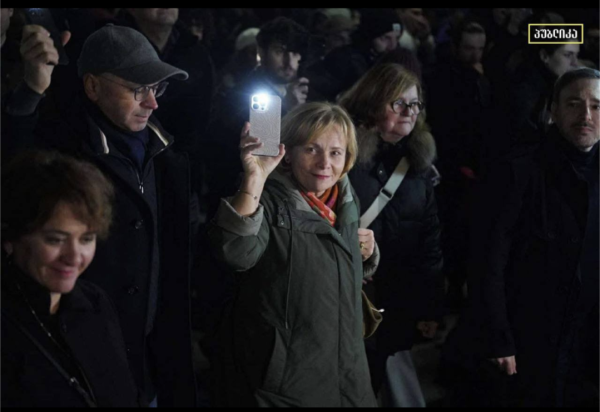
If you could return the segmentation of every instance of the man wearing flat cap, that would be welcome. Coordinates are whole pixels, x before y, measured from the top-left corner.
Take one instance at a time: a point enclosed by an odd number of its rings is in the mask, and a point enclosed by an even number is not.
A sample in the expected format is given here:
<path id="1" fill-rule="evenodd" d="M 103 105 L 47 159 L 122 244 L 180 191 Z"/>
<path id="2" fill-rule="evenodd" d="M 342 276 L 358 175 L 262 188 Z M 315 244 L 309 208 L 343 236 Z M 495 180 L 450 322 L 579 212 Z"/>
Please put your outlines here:
<path id="1" fill-rule="evenodd" d="M 50 85 L 52 73 L 58 56 L 48 32 L 40 26 L 29 25 L 24 27 L 21 54 L 25 69 L 24 81 L 10 97 L 3 115 L 3 157 L 25 148 L 50 148 L 76 155 L 94 163 L 111 179 L 115 187 L 115 214 L 109 238 L 97 246 L 96 256 L 84 276 L 105 289 L 111 297 L 118 311 L 133 375 L 147 402 L 157 401 L 159 406 L 194 406 L 196 401 L 190 326 L 190 257 L 198 216 L 197 206 L 190 193 L 189 166 L 186 156 L 171 150 L 175 139 L 162 128 L 152 114 L 158 107 L 158 101 L 170 82 L 188 79 L 187 73 L 160 60 L 155 50 L 144 35 L 130 28 L 108 25 L 93 33 L 85 42 L 78 63 L 78 74 L 83 82 L 83 93 L 73 97 L 73 107 L 68 116 L 52 123 L 38 121 L 38 105 Z"/>

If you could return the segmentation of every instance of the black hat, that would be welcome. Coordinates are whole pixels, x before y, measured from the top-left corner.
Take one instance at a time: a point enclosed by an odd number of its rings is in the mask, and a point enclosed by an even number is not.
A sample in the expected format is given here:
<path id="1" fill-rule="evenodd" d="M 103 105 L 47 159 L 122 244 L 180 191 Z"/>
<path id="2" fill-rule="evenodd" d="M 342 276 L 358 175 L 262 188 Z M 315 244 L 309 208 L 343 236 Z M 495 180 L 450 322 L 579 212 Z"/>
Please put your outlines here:
<path id="1" fill-rule="evenodd" d="M 401 33 L 402 29 L 401 20 L 394 9 L 365 8 L 359 10 L 360 14 L 360 24 L 356 33 L 356 35 L 361 37 L 365 40 L 369 41 L 381 36 L 391 31 L 396 31 Z"/>
<path id="2" fill-rule="evenodd" d="M 188 79 L 188 73 L 162 61 L 149 41 L 142 33 L 127 27 L 108 24 L 88 37 L 84 44 L 78 63 L 78 74 L 81 78 L 86 73 L 95 74 L 110 73 L 123 79 L 138 84 L 145 85 L 157 83 L 169 77 L 174 77 L 180 80 Z"/>

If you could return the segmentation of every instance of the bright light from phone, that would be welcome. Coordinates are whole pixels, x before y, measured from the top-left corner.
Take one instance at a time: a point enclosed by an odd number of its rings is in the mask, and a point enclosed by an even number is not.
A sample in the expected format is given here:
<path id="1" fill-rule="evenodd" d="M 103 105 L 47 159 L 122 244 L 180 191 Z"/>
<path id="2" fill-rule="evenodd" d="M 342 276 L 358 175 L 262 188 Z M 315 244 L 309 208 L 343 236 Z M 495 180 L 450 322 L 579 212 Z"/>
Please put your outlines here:
<path id="1" fill-rule="evenodd" d="M 266 94 L 263 93 L 253 96 L 253 102 L 254 101 L 262 105 L 264 105 L 268 104 L 269 100 L 269 96 Z M 256 99 L 255 101 L 254 99 L 255 97 Z"/>
<path id="2" fill-rule="evenodd" d="M 267 106 L 269 102 L 270 98 L 268 94 L 264 93 L 258 93 L 260 94 L 253 95 L 252 98 L 251 105 L 253 110 L 263 112 L 267 110 Z"/>

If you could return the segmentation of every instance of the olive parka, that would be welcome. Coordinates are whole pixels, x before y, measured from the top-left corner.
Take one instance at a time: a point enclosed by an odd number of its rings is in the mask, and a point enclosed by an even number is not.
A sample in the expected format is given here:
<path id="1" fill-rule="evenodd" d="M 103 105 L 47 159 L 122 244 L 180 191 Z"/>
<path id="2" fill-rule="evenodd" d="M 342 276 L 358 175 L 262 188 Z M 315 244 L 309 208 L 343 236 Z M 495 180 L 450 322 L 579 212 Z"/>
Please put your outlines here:
<path id="1" fill-rule="evenodd" d="M 309 207 L 288 174 L 275 170 L 267 181 L 257 211 L 249 217 L 240 216 L 226 200 L 222 201 L 215 218 L 211 223 L 208 232 L 214 255 L 237 273 L 238 289 L 228 325 L 232 347 L 232 376 L 228 377 L 230 388 L 227 392 L 231 406 L 319 406 L 323 407 L 356 406 L 377 406 L 372 390 L 363 340 L 363 319 L 361 301 L 362 278 L 373 275 L 379 260 L 377 245 L 373 254 L 363 265 L 358 238 L 359 204 L 347 176 L 340 181 L 336 224 L 334 228 Z"/>

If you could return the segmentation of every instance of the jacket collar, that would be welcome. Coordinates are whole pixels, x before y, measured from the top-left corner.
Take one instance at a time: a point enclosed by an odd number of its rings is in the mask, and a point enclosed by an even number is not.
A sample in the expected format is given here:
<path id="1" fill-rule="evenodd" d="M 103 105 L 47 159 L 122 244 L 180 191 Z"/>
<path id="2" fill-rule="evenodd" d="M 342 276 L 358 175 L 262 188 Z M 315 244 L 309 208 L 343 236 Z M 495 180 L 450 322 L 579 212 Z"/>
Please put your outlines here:
<path id="1" fill-rule="evenodd" d="M 431 133 L 427 129 L 419 132 L 414 131 L 402 140 L 411 167 L 418 171 L 422 171 L 431 167 L 437 155 L 435 141 Z M 379 133 L 373 129 L 367 129 L 363 127 L 357 127 L 358 153 L 359 151 L 357 162 L 362 165 L 371 165 L 374 161 L 383 143 Z"/>
<path id="2" fill-rule="evenodd" d="M 343 228 L 358 222 L 359 218 L 358 204 L 354 200 L 354 194 L 348 177 L 344 176 L 340 181 L 338 204 L 336 212 L 337 218 L 335 228 L 330 225 L 311 208 L 301 195 L 299 190 L 293 181 L 290 174 L 276 170 L 269 177 L 270 182 L 284 189 L 286 197 L 289 202 L 291 207 L 300 212 L 308 213 L 301 218 L 305 222 L 310 221 L 309 228 L 310 232 L 330 235 L 343 249 L 347 253 L 351 256 L 353 256 L 351 244 L 353 238 L 353 234 Z M 338 230 L 341 230 L 342 236 L 340 236 Z"/>
<path id="3" fill-rule="evenodd" d="M 45 318 L 49 317 L 50 299 L 50 292 L 43 286 L 16 267 L 3 265 L 2 288 L 3 292 L 17 301 L 22 301 L 23 305 L 27 305 L 17 287 L 17 282 L 33 308 L 40 317 Z M 60 301 L 59 312 L 66 310 L 71 311 L 93 311 L 95 308 L 91 301 L 87 298 L 78 285 L 81 280 L 78 280 L 71 292 L 66 294 L 62 294 Z"/>
<path id="4" fill-rule="evenodd" d="M 106 134 L 111 132 L 106 125 L 104 131 L 93 118 L 87 113 L 87 118 L 90 134 L 90 138 L 89 143 L 93 152 L 97 155 L 108 155 L 118 151 L 110 142 L 106 135 Z M 150 141 L 148 147 L 150 156 L 158 152 L 171 145 L 174 140 L 172 136 L 165 131 L 155 117 L 152 115 L 148 122 L 147 126 L 152 133 L 150 133 Z"/>
<path id="5" fill-rule="evenodd" d="M 565 142 L 564 138 L 560 133 L 557 127 L 553 125 L 548 133 L 547 137 L 542 145 L 542 149 L 540 152 L 540 162 L 544 164 L 549 169 L 555 172 L 556 175 L 563 173 L 563 171 L 569 171 L 566 173 L 575 173 L 575 171 L 565 152 Z"/>
<path id="6" fill-rule="evenodd" d="M 309 212 L 313 211 L 301 194 L 295 182 L 293 181 L 290 173 L 283 172 L 279 170 L 275 170 L 270 175 L 269 179 L 277 182 L 284 186 L 288 193 L 291 200 L 291 204 L 295 209 Z M 338 209 L 340 209 L 342 205 L 353 201 L 354 199 L 350 186 L 350 182 L 347 176 L 345 176 L 339 181 L 340 187 L 339 186 Z"/>

